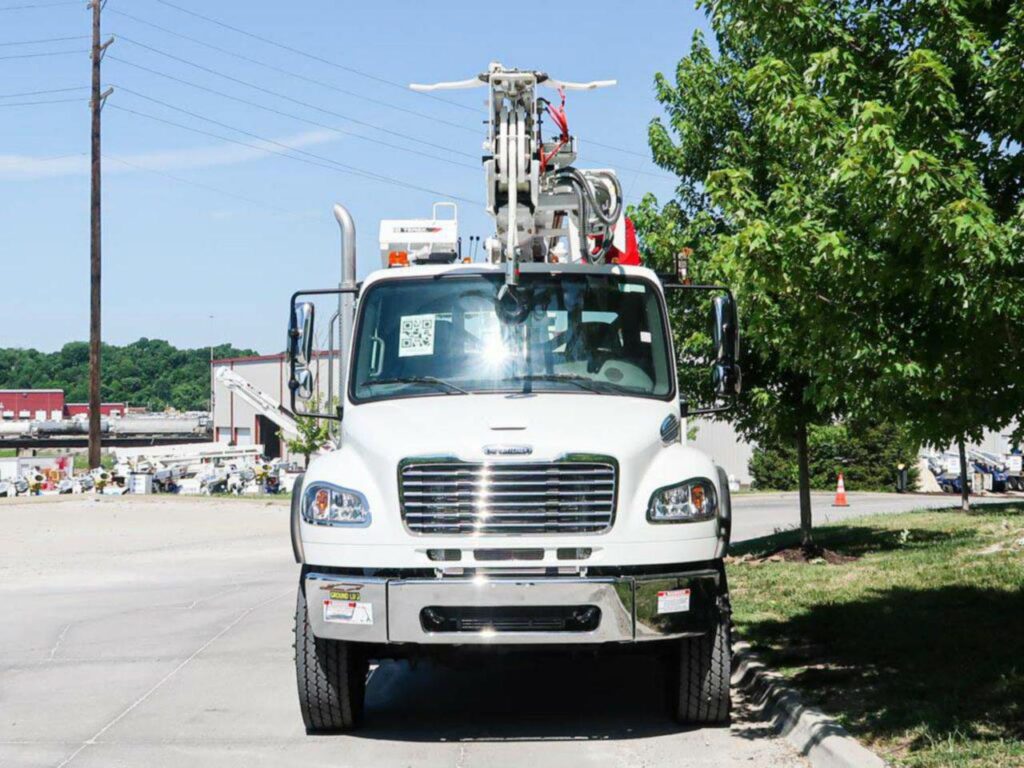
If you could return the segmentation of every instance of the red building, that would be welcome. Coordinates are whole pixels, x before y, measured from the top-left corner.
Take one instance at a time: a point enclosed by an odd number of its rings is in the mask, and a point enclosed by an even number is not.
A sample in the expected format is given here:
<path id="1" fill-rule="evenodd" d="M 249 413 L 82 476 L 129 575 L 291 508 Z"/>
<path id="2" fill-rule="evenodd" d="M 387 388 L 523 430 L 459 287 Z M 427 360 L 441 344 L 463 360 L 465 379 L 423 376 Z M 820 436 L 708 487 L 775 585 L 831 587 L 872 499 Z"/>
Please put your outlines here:
<path id="1" fill-rule="evenodd" d="M 7 421 L 22 421 L 27 420 L 36 421 L 69 419 L 77 415 L 88 415 L 88 403 L 66 403 L 64 391 L 60 389 L 0 389 L 0 419 Z M 108 417 L 125 415 L 128 407 L 126 403 L 101 403 L 101 415 Z"/>
<path id="2" fill-rule="evenodd" d="M 4 420 L 58 420 L 64 418 L 65 403 L 63 389 L 27 389 L 25 390 L 0 390 L 0 417 Z"/>
<path id="3" fill-rule="evenodd" d="M 101 415 L 107 417 L 113 416 L 116 417 L 124 416 L 128 408 L 127 403 L 100 403 L 100 409 Z M 65 418 L 72 418 L 78 415 L 88 415 L 88 403 L 67 403 L 65 406 Z"/>

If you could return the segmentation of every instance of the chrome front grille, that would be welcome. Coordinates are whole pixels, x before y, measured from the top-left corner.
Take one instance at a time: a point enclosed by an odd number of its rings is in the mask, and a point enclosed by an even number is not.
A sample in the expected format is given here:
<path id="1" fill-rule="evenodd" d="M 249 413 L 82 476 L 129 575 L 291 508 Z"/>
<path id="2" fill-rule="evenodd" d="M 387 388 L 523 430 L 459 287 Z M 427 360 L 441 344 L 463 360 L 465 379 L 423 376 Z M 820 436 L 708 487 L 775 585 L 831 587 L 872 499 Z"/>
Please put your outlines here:
<path id="1" fill-rule="evenodd" d="M 589 457 L 585 460 L 570 459 L 551 462 L 531 462 L 473 463 L 454 461 L 406 460 L 399 469 L 401 515 L 410 532 L 426 534 L 507 534 L 598 533 L 609 529 L 614 519 L 617 485 L 617 465 L 610 459 Z"/>

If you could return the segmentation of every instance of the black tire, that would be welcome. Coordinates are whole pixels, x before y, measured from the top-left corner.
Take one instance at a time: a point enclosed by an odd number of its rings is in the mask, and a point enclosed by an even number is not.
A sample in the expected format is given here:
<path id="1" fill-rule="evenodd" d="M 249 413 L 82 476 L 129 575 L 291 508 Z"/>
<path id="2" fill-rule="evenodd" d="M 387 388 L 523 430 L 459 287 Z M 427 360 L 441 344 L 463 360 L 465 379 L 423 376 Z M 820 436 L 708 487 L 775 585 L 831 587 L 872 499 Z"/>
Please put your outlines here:
<path id="1" fill-rule="evenodd" d="M 715 725 L 728 724 L 731 706 L 730 686 L 731 670 L 731 623 L 727 612 L 718 611 L 711 630 L 700 637 L 680 639 L 676 652 L 677 676 L 671 694 L 673 714 L 679 723 L 694 725 Z"/>
<path id="2" fill-rule="evenodd" d="M 297 600 L 295 624 L 296 675 L 300 708 L 307 734 L 355 730 L 360 724 L 363 717 L 368 660 L 357 644 L 343 641 L 317 638 L 310 627 L 304 590 L 300 582 Z"/>

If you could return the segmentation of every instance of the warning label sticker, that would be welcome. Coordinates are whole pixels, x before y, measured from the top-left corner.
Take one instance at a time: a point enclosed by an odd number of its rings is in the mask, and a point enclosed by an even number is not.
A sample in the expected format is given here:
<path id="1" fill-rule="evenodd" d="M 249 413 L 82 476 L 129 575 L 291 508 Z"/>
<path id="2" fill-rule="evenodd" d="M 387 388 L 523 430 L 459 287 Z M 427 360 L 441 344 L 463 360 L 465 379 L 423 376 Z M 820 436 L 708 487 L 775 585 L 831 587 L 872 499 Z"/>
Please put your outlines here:
<path id="1" fill-rule="evenodd" d="M 677 590 L 663 591 L 658 592 L 657 599 L 657 610 L 658 614 L 674 613 L 689 611 L 691 590 L 689 589 L 681 589 Z"/>
<path id="2" fill-rule="evenodd" d="M 433 314 L 402 316 L 400 324 L 399 344 L 398 357 L 406 357 L 432 355 L 434 351 L 435 321 L 437 317 Z"/>
<path id="3" fill-rule="evenodd" d="M 325 622 L 364 625 L 373 625 L 373 607 L 372 603 L 349 600 L 341 600 L 323 599 L 323 616 Z"/>

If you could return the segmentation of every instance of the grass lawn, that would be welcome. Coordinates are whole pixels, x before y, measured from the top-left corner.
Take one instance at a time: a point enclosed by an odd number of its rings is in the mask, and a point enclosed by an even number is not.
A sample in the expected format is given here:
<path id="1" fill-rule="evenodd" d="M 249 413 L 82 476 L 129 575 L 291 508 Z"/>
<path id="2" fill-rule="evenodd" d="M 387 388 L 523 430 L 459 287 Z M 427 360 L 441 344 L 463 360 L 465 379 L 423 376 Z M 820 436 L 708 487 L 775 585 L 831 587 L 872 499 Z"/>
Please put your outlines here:
<path id="1" fill-rule="evenodd" d="M 15 449 L 2 448 L 0 451 L 0 458 L 6 458 L 15 457 L 16 453 Z"/>
<path id="2" fill-rule="evenodd" d="M 870 517 L 818 529 L 817 543 L 855 560 L 833 565 L 780 562 L 762 556 L 797 543 L 796 535 L 788 532 L 734 546 L 729 571 L 737 636 L 750 642 L 811 701 L 839 719 L 853 733 L 892 764 L 919 768 L 1024 766 L 1024 503 L 979 507 L 974 515 L 945 511 Z"/>

